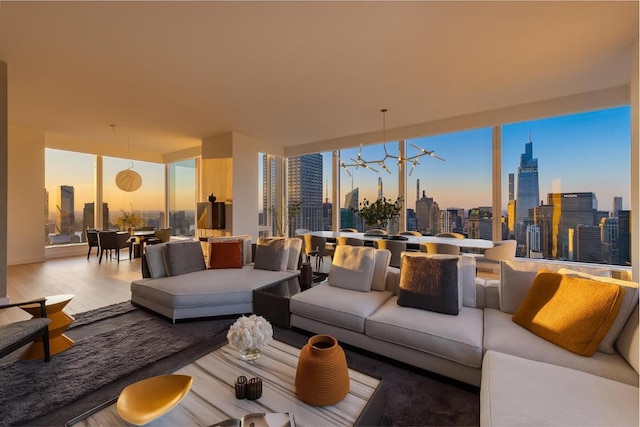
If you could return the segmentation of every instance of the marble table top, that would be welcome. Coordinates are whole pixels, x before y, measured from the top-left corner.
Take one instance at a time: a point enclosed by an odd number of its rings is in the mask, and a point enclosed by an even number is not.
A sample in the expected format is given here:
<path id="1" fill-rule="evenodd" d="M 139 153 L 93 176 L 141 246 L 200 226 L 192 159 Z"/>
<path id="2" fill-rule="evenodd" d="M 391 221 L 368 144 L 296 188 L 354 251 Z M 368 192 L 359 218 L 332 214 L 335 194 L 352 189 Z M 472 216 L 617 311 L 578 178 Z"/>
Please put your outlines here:
<path id="1" fill-rule="evenodd" d="M 191 390 L 181 403 L 166 414 L 148 424 L 150 426 L 209 426 L 231 418 L 240 418 L 247 413 L 274 412 L 292 412 L 297 426 L 347 426 L 376 424 L 383 406 L 380 380 L 351 369 L 349 371 L 351 382 L 350 392 L 342 401 L 332 406 L 318 407 L 306 404 L 297 398 L 294 391 L 295 374 L 300 350 L 284 343 L 273 340 L 257 360 L 250 362 L 242 361 L 237 352 L 227 344 L 175 372 L 176 374 L 191 375 L 194 379 Z M 235 398 L 234 382 L 241 375 L 261 378 L 263 382 L 263 394 L 258 400 L 239 400 Z M 118 416 L 115 403 L 77 423 L 76 426 L 123 426 L 128 425 Z"/>

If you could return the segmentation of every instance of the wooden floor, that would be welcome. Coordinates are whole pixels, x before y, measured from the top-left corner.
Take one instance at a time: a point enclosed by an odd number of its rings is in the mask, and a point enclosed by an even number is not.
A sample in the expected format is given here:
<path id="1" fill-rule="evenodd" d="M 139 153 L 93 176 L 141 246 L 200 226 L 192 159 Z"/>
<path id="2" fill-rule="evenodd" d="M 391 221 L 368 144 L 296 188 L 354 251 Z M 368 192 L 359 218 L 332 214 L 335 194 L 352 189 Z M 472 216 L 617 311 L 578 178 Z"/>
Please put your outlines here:
<path id="1" fill-rule="evenodd" d="M 8 266 L 8 287 L 7 292 L 11 302 L 18 302 L 45 296 L 61 294 L 73 294 L 74 298 L 63 310 L 71 315 L 112 304 L 130 300 L 130 282 L 141 277 L 141 265 L 140 258 L 129 260 L 126 251 L 121 256 L 122 260 L 118 263 L 116 259 L 103 258 L 102 263 L 98 264 L 98 259 L 94 254 L 88 259 L 84 256 L 54 259 L 39 263 L 12 266 Z M 0 324 L 29 318 L 30 315 L 18 308 L 0 310 Z"/>

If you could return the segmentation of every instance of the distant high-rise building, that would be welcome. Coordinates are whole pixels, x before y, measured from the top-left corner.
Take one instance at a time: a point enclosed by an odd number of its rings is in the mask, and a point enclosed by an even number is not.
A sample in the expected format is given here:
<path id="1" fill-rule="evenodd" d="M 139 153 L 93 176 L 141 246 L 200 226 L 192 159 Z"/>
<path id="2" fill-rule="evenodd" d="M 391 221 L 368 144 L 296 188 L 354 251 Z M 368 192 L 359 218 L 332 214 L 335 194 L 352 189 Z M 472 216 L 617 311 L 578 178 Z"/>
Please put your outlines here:
<path id="1" fill-rule="evenodd" d="M 427 235 L 434 235 L 440 232 L 440 211 L 437 203 L 431 198 L 426 197 L 425 191 L 423 189 L 422 197 L 416 201 L 416 210 L 417 230 Z"/>
<path id="2" fill-rule="evenodd" d="M 618 239 L 617 243 L 618 255 L 620 265 L 631 265 L 631 245 L 630 237 L 631 235 L 631 211 L 627 210 L 620 210 L 618 213 Z"/>
<path id="3" fill-rule="evenodd" d="M 548 204 L 553 206 L 552 227 L 552 243 L 551 258 L 564 259 L 573 259 L 570 251 L 570 247 L 574 247 L 574 242 L 569 234 L 569 229 L 575 234 L 577 225 L 584 225 L 593 226 L 595 216 L 597 209 L 597 199 L 594 193 L 590 192 L 582 192 L 578 193 L 548 193 Z"/>
<path id="4" fill-rule="evenodd" d="M 83 223 L 82 228 L 85 230 L 89 228 L 96 228 L 94 220 L 95 216 L 94 207 L 94 203 L 93 202 L 89 203 L 85 203 L 83 211 Z M 103 203 L 102 215 L 103 219 L 103 223 L 101 229 L 107 230 L 113 227 L 109 223 L 109 214 L 108 203 Z M 83 232 L 82 241 L 84 242 L 86 238 Z"/>
<path id="5" fill-rule="evenodd" d="M 531 225 L 527 226 L 526 237 L 526 247 L 528 251 L 527 253 L 527 257 L 534 258 L 539 258 L 539 256 L 535 255 L 540 253 L 541 233 L 540 227 L 536 223 Z"/>
<path id="6" fill-rule="evenodd" d="M 56 232 L 61 235 L 73 235 L 75 230 L 74 196 L 74 186 L 61 185 L 57 208 L 58 211 L 57 216 Z"/>
<path id="7" fill-rule="evenodd" d="M 611 216 L 616 217 L 618 217 L 618 214 L 621 209 L 622 211 L 622 197 L 616 195 L 613 199 L 613 204 L 612 209 Z"/>
<path id="8" fill-rule="evenodd" d="M 323 172 L 322 154 L 317 153 L 288 159 L 288 198 L 290 202 L 295 201 L 299 201 L 301 205 L 300 215 L 289 218 L 289 235 L 294 235 L 295 230 L 301 228 L 313 230 L 323 230 L 323 211 L 322 192 Z"/>
<path id="9" fill-rule="evenodd" d="M 488 207 L 480 207 L 469 209 L 468 233 L 468 237 L 471 238 L 491 240 L 492 238 L 492 207 Z"/>
<path id="10" fill-rule="evenodd" d="M 533 209 L 538 206 L 540 201 L 539 194 L 538 167 L 538 159 L 533 157 L 533 152 L 530 132 L 529 141 L 525 145 L 525 152 L 520 155 L 520 164 L 518 168 L 517 183 L 517 196 L 515 228 L 515 235 L 518 243 L 524 245 L 526 238 L 526 227 L 533 223 Z"/>
<path id="11" fill-rule="evenodd" d="M 535 224 L 539 227 L 540 235 L 540 242 L 539 249 L 542 258 L 552 258 L 553 240 L 552 236 L 553 234 L 553 206 L 549 205 L 540 205 L 534 209 Z M 522 257 L 527 250 L 529 249 L 523 246 Z"/>
<path id="12" fill-rule="evenodd" d="M 417 226 L 415 210 L 407 207 L 406 211 L 407 219 L 406 217 L 407 230 L 409 231 L 413 231 L 417 230 Z"/>
<path id="13" fill-rule="evenodd" d="M 600 227 L 600 233 L 603 262 L 609 264 L 619 264 L 618 247 L 618 236 L 619 232 L 618 227 L 618 217 L 610 217 L 601 219 L 599 227 Z"/>
<path id="14" fill-rule="evenodd" d="M 378 199 L 382 199 L 384 197 L 383 194 L 383 184 L 382 177 L 378 177 L 378 186 L 377 188 L 378 192 L 378 196 L 377 194 Z"/>
<path id="15" fill-rule="evenodd" d="M 508 200 L 510 201 L 515 199 L 515 191 L 514 173 L 509 173 L 508 176 Z"/>
<path id="16" fill-rule="evenodd" d="M 340 228 L 355 228 L 362 231 L 362 222 L 357 211 L 359 207 L 359 188 L 357 187 L 346 194 L 344 204 L 340 211 Z"/>
<path id="17" fill-rule="evenodd" d="M 575 231 L 575 242 L 574 246 L 575 250 L 575 260 L 581 262 L 590 262 L 599 263 L 603 262 L 601 251 L 601 231 L 599 226 L 587 225 L 577 225 Z"/>
<path id="18" fill-rule="evenodd" d="M 464 219 L 465 212 L 464 208 L 451 207 L 446 209 L 448 213 L 449 231 L 461 234 L 464 234 Z"/>

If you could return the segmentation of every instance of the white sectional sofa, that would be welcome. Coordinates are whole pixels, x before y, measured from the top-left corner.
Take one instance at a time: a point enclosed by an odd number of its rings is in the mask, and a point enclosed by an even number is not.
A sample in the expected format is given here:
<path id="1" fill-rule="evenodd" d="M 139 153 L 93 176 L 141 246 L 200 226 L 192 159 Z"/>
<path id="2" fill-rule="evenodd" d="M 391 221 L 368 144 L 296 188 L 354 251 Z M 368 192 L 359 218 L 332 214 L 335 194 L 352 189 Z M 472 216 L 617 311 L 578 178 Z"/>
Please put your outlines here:
<path id="1" fill-rule="evenodd" d="M 502 261 L 500 282 L 475 281 L 474 258 L 461 256 L 458 265 L 458 275 L 463 296 L 462 306 L 457 316 L 397 305 L 400 270 L 388 267 L 386 276 L 377 275 L 378 285 L 372 285 L 369 291 L 347 289 L 326 283 L 294 296 L 291 301 L 291 326 L 312 332 L 333 334 L 340 342 L 361 348 L 471 384 L 481 386 L 481 425 L 501 426 L 522 425 L 638 425 L 639 320 L 637 284 L 627 281 L 626 304 L 618 328 L 623 330 L 614 341 L 610 354 L 600 351 L 589 357 L 577 355 L 536 335 L 512 321 L 511 317 L 527 294 L 539 270 L 573 274 L 561 270 L 566 264 L 522 260 Z M 607 268 L 583 266 L 570 266 L 574 269 L 596 276 L 611 275 Z M 385 286 L 380 288 L 379 282 L 383 277 Z"/>
<path id="2" fill-rule="evenodd" d="M 241 268 L 224 268 L 210 269 L 206 266 L 200 242 L 194 241 L 180 241 L 148 246 L 144 257 L 149 271 L 149 276 L 131 282 L 131 299 L 132 303 L 158 313 L 174 322 L 183 319 L 250 313 L 253 308 L 253 290 L 300 275 L 297 267 L 301 245 L 300 239 L 287 239 L 288 247 L 283 269 L 276 271 L 254 268 L 251 252 L 251 237 L 242 235 L 219 238 L 211 238 L 209 243 L 242 241 Z M 175 255 L 172 260 L 167 257 L 167 246 Z"/>

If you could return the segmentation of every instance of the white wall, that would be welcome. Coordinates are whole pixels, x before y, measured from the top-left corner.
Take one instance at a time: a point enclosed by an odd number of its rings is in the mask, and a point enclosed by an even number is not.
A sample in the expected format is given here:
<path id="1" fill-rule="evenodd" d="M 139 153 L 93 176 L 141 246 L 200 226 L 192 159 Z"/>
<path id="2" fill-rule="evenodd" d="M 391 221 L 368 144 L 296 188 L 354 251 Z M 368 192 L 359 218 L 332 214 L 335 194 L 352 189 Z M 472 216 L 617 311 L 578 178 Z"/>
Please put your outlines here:
<path id="1" fill-rule="evenodd" d="M 44 159 L 45 137 L 45 132 L 14 126 L 8 126 L 8 196 L 7 265 L 31 263 L 44 261 L 45 257 L 44 243 L 45 239 L 45 197 L 44 192 L 45 184 L 45 163 Z"/>

